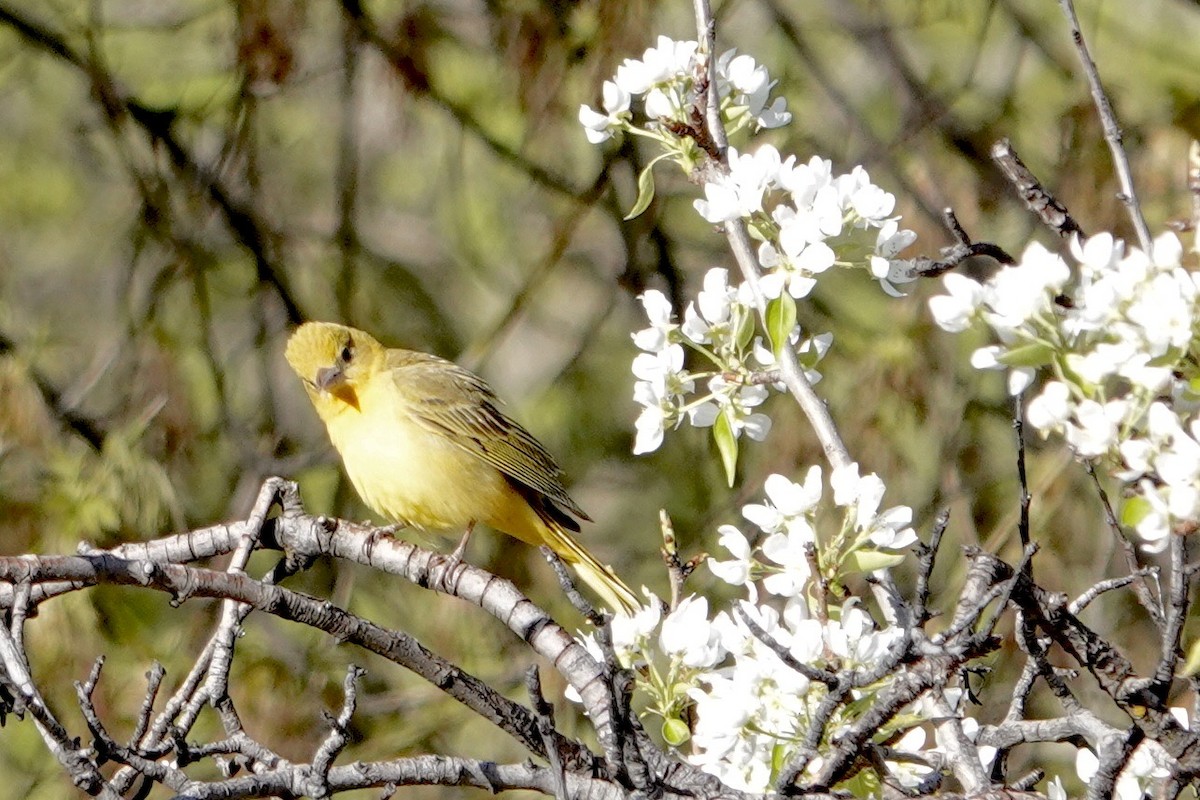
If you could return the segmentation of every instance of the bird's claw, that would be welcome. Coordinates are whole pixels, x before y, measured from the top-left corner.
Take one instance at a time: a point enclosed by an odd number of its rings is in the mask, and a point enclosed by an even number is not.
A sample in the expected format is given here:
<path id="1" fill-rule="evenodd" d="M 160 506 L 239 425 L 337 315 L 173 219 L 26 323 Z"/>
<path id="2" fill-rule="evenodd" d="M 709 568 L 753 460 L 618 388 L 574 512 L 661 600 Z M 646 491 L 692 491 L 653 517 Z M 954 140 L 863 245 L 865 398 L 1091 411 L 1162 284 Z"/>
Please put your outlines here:
<path id="1" fill-rule="evenodd" d="M 381 540 L 387 538 L 393 538 L 395 533 L 407 527 L 407 524 L 401 523 L 394 523 L 382 526 L 373 527 L 364 544 L 364 552 L 368 561 L 372 559 L 374 549 Z"/>
<path id="2" fill-rule="evenodd" d="M 451 577 L 459 566 L 464 563 L 460 555 L 456 552 L 449 554 L 433 554 L 429 561 L 429 573 L 441 570 L 441 578 L 440 583 L 443 591 L 450 593 Z"/>

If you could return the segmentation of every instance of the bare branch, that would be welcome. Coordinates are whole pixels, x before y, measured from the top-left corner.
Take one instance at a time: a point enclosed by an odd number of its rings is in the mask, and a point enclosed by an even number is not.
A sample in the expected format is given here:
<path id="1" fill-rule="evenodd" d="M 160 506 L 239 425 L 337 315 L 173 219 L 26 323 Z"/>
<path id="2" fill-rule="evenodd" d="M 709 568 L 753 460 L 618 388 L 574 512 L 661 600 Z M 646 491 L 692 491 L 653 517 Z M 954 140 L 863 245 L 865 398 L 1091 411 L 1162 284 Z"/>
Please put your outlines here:
<path id="1" fill-rule="evenodd" d="M 1073 0 L 1058 0 L 1067 19 L 1072 39 L 1078 54 L 1096 107 L 1099 115 L 1121 187 L 1118 197 L 1126 207 L 1136 232 L 1141 249 L 1148 254 L 1151 250 L 1151 236 L 1136 194 L 1128 158 L 1124 150 L 1121 131 L 1110 102 L 1101 84 L 1097 68 L 1090 55 L 1075 12 Z"/>
<path id="2" fill-rule="evenodd" d="M 310 773 L 310 786 L 307 792 L 314 798 L 324 799 L 330 796 L 329 774 L 335 759 L 344 749 L 349 742 L 348 730 L 357 703 L 357 683 L 366 671 L 352 664 L 348 669 L 343 685 L 344 689 L 344 704 L 338 716 L 329 718 L 330 732 L 315 754 Z"/>
<path id="3" fill-rule="evenodd" d="M 1019 157 L 1008 139 L 1001 139 L 992 145 L 991 156 L 1022 199 L 1029 210 L 1039 217 L 1045 225 L 1064 239 L 1076 234 L 1082 237 L 1086 235 L 1065 207 L 1042 185 Z"/>

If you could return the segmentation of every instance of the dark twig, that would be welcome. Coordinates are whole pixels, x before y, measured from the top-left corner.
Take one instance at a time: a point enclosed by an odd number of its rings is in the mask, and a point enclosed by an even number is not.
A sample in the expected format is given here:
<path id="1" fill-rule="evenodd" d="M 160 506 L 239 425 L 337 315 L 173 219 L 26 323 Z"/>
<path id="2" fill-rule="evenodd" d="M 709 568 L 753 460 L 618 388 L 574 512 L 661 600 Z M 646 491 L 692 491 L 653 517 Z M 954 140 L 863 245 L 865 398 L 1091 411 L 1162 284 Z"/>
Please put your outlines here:
<path id="1" fill-rule="evenodd" d="M 1029 490 L 1026 463 L 1026 448 L 1024 432 L 1024 393 L 1019 393 L 1013 397 L 1014 409 L 1012 422 L 1017 446 L 1016 461 L 1019 493 L 1019 511 L 1018 532 L 1023 551 L 1027 550 L 1031 544 L 1030 531 L 1030 509 L 1032 496 Z M 1025 562 L 1028 576 L 1032 581 L 1032 561 L 1027 558 Z"/>
<path id="2" fill-rule="evenodd" d="M 609 772 L 622 786 L 649 786 L 646 768 L 636 744 L 636 720 L 631 711 L 632 682 L 620 665 L 613 646 L 611 624 L 605 624 L 596 630 L 596 639 L 604 658 L 603 684 L 606 690 L 611 736 L 602 738 L 601 742 Z"/>
<path id="3" fill-rule="evenodd" d="M 936 277 L 958 268 L 965 260 L 978 256 L 987 256 L 1004 265 L 1016 263 L 1014 259 L 1002 248 L 989 242 L 972 242 L 951 208 L 943 209 L 942 221 L 954 238 L 955 244 L 942 249 L 939 261 L 923 257 L 915 259 L 905 273 L 909 279 Z"/>
<path id="4" fill-rule="evenodd" d="M 112 761 L 124 765 L 152 783 L 159 783 L 177 791 L 186 783 L 186 778 L 179 765 L 166 763 L 156 760 L 157 754 L 149 757 L 136 749 L 123 747 L 113 739 L 104 726 L 95 707 L 92 696 L 99 680 L 105 658 L 101 657 L 96 659 L 88 679 L 84 682 L 76 682 L 75 686 L 79 705 L 96 749 L 98 758 L 103 761 Z"/>
<path id="5" fill-rule="evenodd" d="M 1200 735 L 1182 727 L 1166 709 L 1158 694 L 1155 681 L 1138 676 L 1131 662 L 1110 643 L 1082 623 L 1068 608 L 1064 598 L 1046 593 L 1018 572 L 1013 599 L 1029 619 L 1029 624 L 1037 626 L 1061 648 L 1092 674 L 1100 688 L 1122 708 L 1145 737 L 1156 741 L 1166 752 L 1179 761 L 1181 770 L 1200 774 Z M 977 553 L 975 559 L 990 562 L 991 568 L 999 575 L 1013 576 L 1012 570 L 988 555 Z"/>
<path id="6" fill-rule="evenodd" d="M 96 451 L 100 452 L 103 448 L 105 433 L 100 423 L 83 414 L 64 401 L 62 392 L 55 387 L 47 377 L 31 367 L 26 367 L 27 372 L 51 413 L 61 421 L 64 426 L 82 439 Z M 0 333 L 0 356 L 15 352 L 15 343 L 3 333 Z M 0 6 L 0 21 L 4 21 L 4 9 Z"/>
<path id="7" fill-rule="evenodd" d="M 939 548 L 950 518 L 950 509 L 944 508 L 935 519 L 929 544 L 919 543 L 916 547 L 916 552 L 918 564 L 913 603 L 913 624 L 918 627 L 924 625 L 930 618 L 928 604 L 931 588 L 930 580 Z"/>
<path id="8" fill-rule="evenodd" d="M 1161 635 L 1161 649 L 1159 661 L 1153 674 L 1152 682 L 1147 691 L 1153 693 L 1161 704 L 1165 706 L 1180 655 L 1180 643 L 1184 625 L 1188 615 L 1190 582 L 1185 569 L 1187 543 L 1190 537 L 1172 534 L 1169 538 L 1169 587 L 1165 602 L 1166 624 Z"/>
<path id="9" fill-rule="evenodd" d="M 557 554 L 552 551 L 547 545 L 541 545 L 538 550 L 554 571 L 560 587 L 574 608 L 580 613 L 594 626 L 598 628 L 602 627 L 606 621 L 605 614 L 589 602 L 577 588 L 573 577 Z"/>
<path id="10" fill-rule="evenodd" d="M 1151 590 L 1151 579 L 1156 573 L 1156 569 L 1142 570 L 1139 564 L 1135 546 L 1123 533 L 1113 507 L 1096 471 L 1094 460 L 1085 460 L 1085 469 L 1092 480 L 1103 509 L 1107 526 L 1112 534 L 1114 540 L 1120 547 L 1130 574 L 1138 574 L 1142 576 L 1135 586 L 1135 591 L 1141 605 L 1159 630 L 1163 630 L 1165 623 L 1163 609 Z"/>
<path id="11" fill-rule="evenodd" d="M 844 680 L 842 675 L 818 668 L 800 661 L 790 654 L 788 649 L 781 644 L 758 624 L 741 603 L 733 607 L 735 615 L 750 631 L 755 638 L 769 648 L 787 666 L 802 675 L 809 680 L 823 684 L 831 690 Z"/>
<path id="12" fill-rule="evenodd" d="M 1064 239 L 1076 234 L 1082 237 L 1086 235 L 1064 205 L 1057 200 L 1038 180 L 1019 157 L 1008 139 L 1001 139 L 992 146 L 991 153 L 992 158 L 1015 189 L 1027 207 L 1031 211 L 1048 227 Z"/>
<path id="13" fill-rule="evenodd" d="M 820 756 L 819 747 L 826 736 L 828 725 L 834 714 L 845 702 L 853 686 L 848 674 L 839 673 L 837 686 L 832 687 L 820 701 L 810 717 L 805 737 L 795 750 L 781 775 L 787 774 L 791 776 L 786 782 L 788 786 Z"/>

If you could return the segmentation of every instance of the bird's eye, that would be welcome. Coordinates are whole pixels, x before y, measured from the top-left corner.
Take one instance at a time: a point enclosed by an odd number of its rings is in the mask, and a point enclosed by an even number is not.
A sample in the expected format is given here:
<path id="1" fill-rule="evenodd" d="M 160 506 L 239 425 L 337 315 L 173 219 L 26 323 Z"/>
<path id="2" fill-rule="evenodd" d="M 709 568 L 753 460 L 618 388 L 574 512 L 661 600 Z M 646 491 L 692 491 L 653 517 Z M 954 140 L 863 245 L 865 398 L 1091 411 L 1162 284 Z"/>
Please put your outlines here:
<path id="1" fill-rule="evenodd" d="M 353 348 L 349 345 L 347 345 L 342 348 L 340 355 L 341 362 L 349 364 L 353 357 Z"/>

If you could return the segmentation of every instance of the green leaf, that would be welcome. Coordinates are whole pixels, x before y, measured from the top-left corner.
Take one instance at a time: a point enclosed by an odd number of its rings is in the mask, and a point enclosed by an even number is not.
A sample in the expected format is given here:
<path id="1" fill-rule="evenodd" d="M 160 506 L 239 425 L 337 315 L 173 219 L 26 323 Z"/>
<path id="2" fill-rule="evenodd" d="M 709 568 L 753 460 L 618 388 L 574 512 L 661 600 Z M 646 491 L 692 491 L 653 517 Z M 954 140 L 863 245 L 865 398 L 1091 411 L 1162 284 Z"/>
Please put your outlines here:
<path id="1" fill-rule="evenodd" d="M 753 339 L 756 329 L 756 322 L 755 313 L 743 310 L 738 313 L 736 343 L 739 350 L 744 350 L 749 346 Z"/>
<path id="2" fill-rule="evenodd" d="M 882 783 L 878 774 L 874 769 L 862 769 L 854 777 L 838 785 L 838 788 L 844 790 L 854 797 L 872 797 L 879 796 Z"/>
<path id="3" fill-rule="evenodd" d="M 641 215 L 648 207 L 655 197 L 655 189 L 652 171 L 657 163 L 671 154 L 667 153 L 659 156 L 650 161 L 639 175 L 638 180 L 638 196 L 634 205 L 625 217 L 623 221 L 629 221 Z"/>
<path id="4" fill-rule="evenodd" d="M 1148 362 L 1148 366 L 1155 367 L 1172 367 L 1182 358 L 1184 354 L 1179 348 L 1171 347 L 1162 355 L 1152 359 Z"/>
<path id="5" fill-rule="evenodd" d="M 638 180 L 638 196 L 634 205 L 623 220 L 628 221 L 641 215 L 648 207 L 654 198 L 655 190 L 652 172 L 653 164 L 649 164 L 640 174 Z"/>
<path id="6" fill-rule="evenodd" d="M 1051 363 L 1055 352 L 1054 348 L 1044 342 L 1034 342 L 1029 344 L 1020 346 L 1001 354 L 998 358 L 999 363 L 1012 367 L 1039 367 Z"/>
<path id="7" fill-rule="evenodd" d="M 661 730 L 663 740 L 669 745 L 673 747 L 679 747 L 685 743 L 690 739 L 690 731 L 686 723 L 679 719 L 664 719 Z"/>
<path id="8" fill-rule="evenodd" d="M 768 220 L 757 216 L 753 216 L 746 221 L 747 229 L 752 239 L 762 242 L 770 241 L 772 236 L 776 231 L 775 226 Z"/>
<path id="9" fill-rule="evenodd" d="M 787 762 L 789 755 L 788 749 L 782 744 L 777 744 L 772 748 L 771 759 L 771 772 L 772 778 L 778 775 Z"/>
<path id="10" fill-rule="evenodd" d="M 869 549 L 861 549 L 850 553 L 843 562 L 850 572 L 872 572 L 876 570 L 893 567 L 902 563 L 906 559 L 902 553 L 891 553 Z"/>
<path id="11" fill-rule="evenodd" d="M 788 344 L 788 339 L 796 323 L 797 312 L 794 298 L 788 292 L 782 291 L 779 297 L 769 302 L 766 315 L 768 332 L 772 345 L 772 351 L 778 360 Z"/>
<path id="12" fill-rule="evenodd" d="M 734 435 L 731 417 L 732 409 L 727 407 L 720 412 L 713 426 L 713 437 L 721 456 L 729 487 L 734 485 L 738 452 L 738 445 L 736 436 Z"/>
<path id="13" fill-rule="evenodd" d="M 1147 515 L 1151 510 L 1150 503 L 1143 497 L 1134 496 L 1126 500 L 1122 506 L 1120 516 L 1120 522 L 1123 526 L 1132 527 L 1136 527 Z"/>

